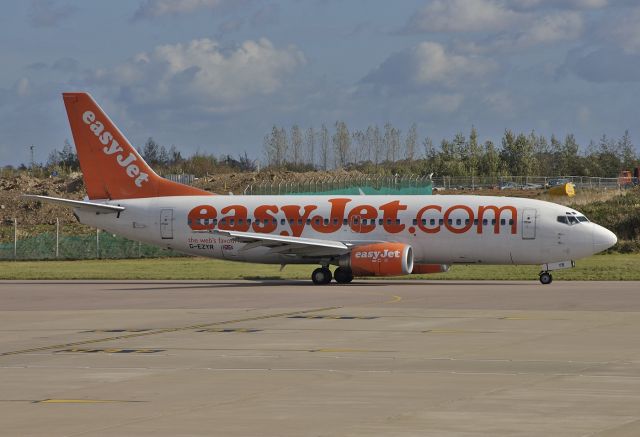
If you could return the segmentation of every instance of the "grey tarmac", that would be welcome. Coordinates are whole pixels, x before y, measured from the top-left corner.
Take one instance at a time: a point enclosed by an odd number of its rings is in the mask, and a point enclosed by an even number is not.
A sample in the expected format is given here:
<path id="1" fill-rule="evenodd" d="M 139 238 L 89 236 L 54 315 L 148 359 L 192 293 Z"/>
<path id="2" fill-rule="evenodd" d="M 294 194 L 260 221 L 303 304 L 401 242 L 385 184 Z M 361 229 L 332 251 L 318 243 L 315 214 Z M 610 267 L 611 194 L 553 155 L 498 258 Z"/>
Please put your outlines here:
<path id="1" fill-rule="evenodd" d="M 640 436 L 640 282 L 555 282 L 545 287 L 537 282 L 357 280 L 351 285 L 314 286 L 304 281 L 0 281 L 0 435 L 15 436 L 392 436 Z"/>

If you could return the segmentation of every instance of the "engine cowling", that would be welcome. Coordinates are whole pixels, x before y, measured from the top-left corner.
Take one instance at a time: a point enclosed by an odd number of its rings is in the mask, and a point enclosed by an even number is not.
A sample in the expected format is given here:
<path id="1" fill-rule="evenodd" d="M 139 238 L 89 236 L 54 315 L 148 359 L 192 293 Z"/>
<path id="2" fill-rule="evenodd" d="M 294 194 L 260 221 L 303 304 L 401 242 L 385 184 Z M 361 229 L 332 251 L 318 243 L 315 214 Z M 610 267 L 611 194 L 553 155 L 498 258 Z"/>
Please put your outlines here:
<path id="1" fill-rule="evenodd" d="M 340 266 L 346 268 L 350 268 L 354 276 L 397 276 L 410 274 L 414 268 L 413 263 L 413 251 L 411 246 L 400 243 L 375 243 L 356 247 L 348 254 L 342 256 L 339 261 Z"/>
<path id="2" fill-rule="evenodd" d="M 446 272 L 449 270 L 449 265 L 443 264 L 414 264 L 412 274 L 428 274 Z"/>

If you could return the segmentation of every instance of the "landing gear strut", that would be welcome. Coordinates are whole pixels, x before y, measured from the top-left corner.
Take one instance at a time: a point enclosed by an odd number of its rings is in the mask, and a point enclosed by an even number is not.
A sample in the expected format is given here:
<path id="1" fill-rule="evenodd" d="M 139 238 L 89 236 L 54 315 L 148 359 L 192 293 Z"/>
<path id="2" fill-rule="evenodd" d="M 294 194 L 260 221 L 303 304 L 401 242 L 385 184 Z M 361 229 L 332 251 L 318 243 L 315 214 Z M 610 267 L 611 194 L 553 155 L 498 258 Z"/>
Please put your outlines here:
<path id="1" fill-rule="evenodd" d="M 311 276 L 312 282 L 317 285 L 325 285 L 330 283 L 332 279 L 332 274 L 330 270 L 326 267 L 321 267 L 314 270 Z"/>
<path id="2" fill-rule="evenodd" d="M 551 273 L 547 271 L 542 271 L 539 276 L 539 279 L 542 284 L 546 285 L 551 283 L 553 279 Z"/>
<path id="3" fill-rule="evenodd" d="M 344 284 L 350 283 L 353 279 L 353 274 L 351 270 L 351 269 L 343 267 L 339 267 L 335 270 L 334 275 L 335 279 L 337 283 Z"/>

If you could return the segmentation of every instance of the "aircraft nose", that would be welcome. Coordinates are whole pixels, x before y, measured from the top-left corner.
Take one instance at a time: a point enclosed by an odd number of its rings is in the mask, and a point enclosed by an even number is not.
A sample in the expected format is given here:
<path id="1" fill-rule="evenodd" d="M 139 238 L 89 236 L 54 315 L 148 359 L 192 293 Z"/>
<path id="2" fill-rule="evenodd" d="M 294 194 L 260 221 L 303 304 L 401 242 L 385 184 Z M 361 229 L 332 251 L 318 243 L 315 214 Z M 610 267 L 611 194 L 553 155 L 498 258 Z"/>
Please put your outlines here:
<path id="1" fill-rule="evenodd" d="M 594 253 L 598 253 L 607 249 L 611 247 L 617 243 L 617 237 L 614 233 L 603 227 L 598 225 L 595 225 L 592 233 Z"/>

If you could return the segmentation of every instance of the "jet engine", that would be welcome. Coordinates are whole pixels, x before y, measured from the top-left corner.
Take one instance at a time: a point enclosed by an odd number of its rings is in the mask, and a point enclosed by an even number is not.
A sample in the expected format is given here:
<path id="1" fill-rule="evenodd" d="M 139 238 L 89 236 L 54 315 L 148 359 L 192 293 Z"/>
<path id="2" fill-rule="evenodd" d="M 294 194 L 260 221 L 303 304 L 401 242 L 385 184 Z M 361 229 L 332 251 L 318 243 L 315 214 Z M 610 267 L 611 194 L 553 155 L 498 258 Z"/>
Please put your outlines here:
<path id="1" fill-rule="evenodd" d="M 352 250 L 349 254 L 343 255 L 339 260 L 339 267 L 350 269 L 354 276 L 392 276 L 407 275 L 411 273 L 413 269 L 413 251 L 411 246 L 400 243 L 376 243 L 366 245 L 358 246 Z"/>

